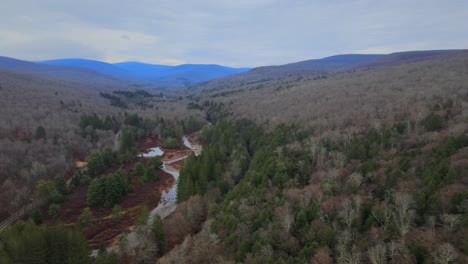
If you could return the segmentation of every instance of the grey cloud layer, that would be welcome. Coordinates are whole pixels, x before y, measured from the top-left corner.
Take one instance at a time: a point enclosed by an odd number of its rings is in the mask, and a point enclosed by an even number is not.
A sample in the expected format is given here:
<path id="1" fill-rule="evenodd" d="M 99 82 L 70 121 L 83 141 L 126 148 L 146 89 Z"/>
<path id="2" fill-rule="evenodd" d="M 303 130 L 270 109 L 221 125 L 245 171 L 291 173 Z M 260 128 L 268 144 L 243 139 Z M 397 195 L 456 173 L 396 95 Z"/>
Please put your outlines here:
<path id="1" fill-rule="evenodd" d="M 378 1 L 364 0 L 348 1 L 342 0 L 320 1 L 281 1 L 275 0 L 207 1 L 117 1 L 113 0 L 91 1 L 56 1 L 48 0 L 38 1 L 4 0 L 2 4 L 3 13 L 0 19 L 0 55 L 36 60 L 70 57 L 82 57 L 113 62 L 126 60 L 173 64 L 188 63 L 215 63 L 236 66 L 253 66 L 279 64 L 342 53 L 384 53 L 402 50 L 464 48 L 468 47 L 468 33 L 463 26 L 468 24 L 468 1 Z"/>

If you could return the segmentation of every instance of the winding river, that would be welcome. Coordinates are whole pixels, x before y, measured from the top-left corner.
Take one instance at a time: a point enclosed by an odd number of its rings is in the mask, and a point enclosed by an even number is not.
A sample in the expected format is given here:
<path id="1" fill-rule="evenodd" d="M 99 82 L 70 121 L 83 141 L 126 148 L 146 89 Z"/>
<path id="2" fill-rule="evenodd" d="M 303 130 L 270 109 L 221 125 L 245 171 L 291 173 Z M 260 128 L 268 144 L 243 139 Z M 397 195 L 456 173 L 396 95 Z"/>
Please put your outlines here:
<path id="1" fill-rule="evenodd" d="M 158 215 L 161 219 L 166 217 L 172 213 L 176 209 L 177 205 L 177 183 L 179 176 L 179 172 L 173 167 L 169 165 L 187 158 L 188 155 L 169 160 L 163 161 L 163 165 L 162 170 L 167 173 L 173 176 L 175 180 L 174 184 L 170 187 L 163 191 L 161 197 L 160 201 L 157 207 L 150 212 L 147 224 L 151 225 L 156 215 Z M 138 236 L 135 229 L 126 235 L 128 246 L 132 248 L 136 248 L 139 244 Z M 193 151 L 197 156 L 201 151 L 202 147 L 191 143 L 186 136 L 183 136 L 182 139 L 185 146 Z M 165 152 L 159 147 L 155 147 L 150 149 L 149 153 L 138 154 L 142 157 L 147 157 L 162 156 Z M 107 247 L 107 252 L 117 252 L 119 249 L 117 245 Z M 92 250 L 92 256 L 97 256 L 99 250 Z"/>
<path id="2" fill-rule="evenodd" d="M 187 158 L 189 156 L 183 156 L 174 159 L 163 162 L 162 170 L 167 173 L 173 176 L 175 180 L 175 184 L 168 189 L 163 191 L 160 201 L 157 207 L 152 210 L 148 219 L 148 223 L 152 223 L 156 215 L 158 215 L 162 218 L 164 218 L 175 210 L 177 203 L 177 183 L 179 176 L 179 171 L 174 170 L 174 167 L 166 166 Z M 183 136 L 182 139 L 185 146 L 195 152 L 196 156 L 201 147 L 202 146 L 195 145 L 190 142 L 186 136 Z M 154 147 L 156 148 L 151 148 L 149 153 L 143 154 L 143 157 L 147 157 L 162 156 L 164 152 L 160 147 Z"/>

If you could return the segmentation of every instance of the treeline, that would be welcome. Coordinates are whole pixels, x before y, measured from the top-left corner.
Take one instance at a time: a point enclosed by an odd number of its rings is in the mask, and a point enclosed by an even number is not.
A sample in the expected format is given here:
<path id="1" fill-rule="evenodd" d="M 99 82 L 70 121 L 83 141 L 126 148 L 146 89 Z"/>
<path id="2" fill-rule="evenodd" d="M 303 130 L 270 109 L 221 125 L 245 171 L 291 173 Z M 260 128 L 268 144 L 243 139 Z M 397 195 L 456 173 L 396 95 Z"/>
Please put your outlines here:
<path id="1" fill-rule="evenodd" d="M 69 230 L 62 225 L 56 225 L 45 228 L 38 226 L 31 221 L 19 221 L 0 233 L 0 263 L 9 264 L 20 263 L 29 264 L 38 264 L 42 263 L 46 264 L 57 264 L 68 263 L 83 264 L 92 263 L 92 259 L 89 257 L 90 253 L 87 243 L 87 241 L 80 229 Z"/>
<path id="2" fill-rule="evenodd" d="M 126 109 L 128 108 L 128 104 L 125 102 L 119 97 L 108 93 L 105 93 L 101 92 L 100 95 L 102 97 L 108 99 L 111 105 L 119 108 Z"/>
<path id="3" fill-rule="evenodd" d="M 74 264 L 115 264 L 119 263 L 117 255 L 113 253 L 108 253 L 100 251 L 97 257 L 90 257 L 91 252 L 88 246 L 88 243 L 83 233 L 79 227 L 73 229 L 65 228 L 63 224 L 58 224 L 45 227 L 36 225 L 31 221 L 19 221 L 0 232 L 0 263 L 5 264 L 61 264 L 65 263 Z"/>
<path id="4" fill-rule="evenodd" d="M 191 116 L 186 119 L 181 119 L 180 121 L 166 120 L 163 118 L 148 119 L 140 116 L 136 113 L 129 113 L 125 112 L 123 116 L 124 117 L 106 116 L 102 118 L 95 113 L 81 115 L 79 124 L 81 129 L 80 134 L 91 142 L 95 143 L 99 141 L 99 133 L 97 130 L 111 131 L 116 132 L 120 130 L 126 130 L 131 132 L 134 139 L 137 140 L 150 136 L 159 135 L 161 143 L 163 147 L 172 149 L 181 147 L 178 139 L 186 133 L 191 133 L 200 130 L 204 125 L 204 120 L 198 120 L 193 116 Z M 44 137 L 45 132 L 40 129 L 39 130 L 37 138 L 39 139 Z"/>
<path id="5" fill-rule="evenodd" d="M 154 97 L 164 97 L 163 93 L 156 94 L 152 94 L 145 90 L 127 91 L 118 90 L 111 93 L 113 94 L 100 92 L 100 96 L 109 100 L 110 104 L 113 106 L 124 109 L 127 109 L 129 104 L 133 104 L 139 106 L 144 109 L 147 108 L 152 108 L 154 107 L 151 103 L 150 99 Z"/>
<path id="6" fill-rule="evenodd" d="M 161 94 L 155 95 L 152 94 L 144 90 L 137 90 L 135 91 L 115 91 L 112 93 L 119 95 L 121 95 L 129 99 L 138 98 L 148 98 L 156 96 L 161 97 L 163 96 Z"/>
<path id="7" fill-rule="evenodd" d="M 86 129 L 89 125 L 92 129 L 109 130 L 114 130 L 114 131 L 118 129 L 120 125 L 119 123 L 114 116 L 110 117 L 108 114 L 104 119 L 99 118 L 96 113 L 94 113 L 89 115 L 85 114 L 81 115 L 79 125 L 81 129 Z"/>

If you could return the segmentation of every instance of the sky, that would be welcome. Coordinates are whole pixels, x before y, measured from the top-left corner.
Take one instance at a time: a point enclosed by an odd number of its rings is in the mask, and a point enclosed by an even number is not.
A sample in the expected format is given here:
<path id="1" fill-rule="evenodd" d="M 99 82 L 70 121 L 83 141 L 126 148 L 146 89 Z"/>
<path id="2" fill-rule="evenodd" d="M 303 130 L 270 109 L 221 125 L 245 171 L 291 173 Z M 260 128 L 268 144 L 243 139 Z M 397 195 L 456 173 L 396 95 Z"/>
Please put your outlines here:
<path id="1" fill-rule="evenodd" d="M 218 64 L 236 67 L 251 67 L 267 65 L 277 65 L 339 54 L 360 53 L 386 53 L 413 50 L 448 49 L 468 49 L 468 0 L 390 0 L 386 1 L 370 0 L 213 0 L 80 0 L 1 0 L 0 31 L 0 55 L 32 61 L 65 58 L 82 58 L 113 62 L 130 61 L 174 65 L 189 63 Z"/>

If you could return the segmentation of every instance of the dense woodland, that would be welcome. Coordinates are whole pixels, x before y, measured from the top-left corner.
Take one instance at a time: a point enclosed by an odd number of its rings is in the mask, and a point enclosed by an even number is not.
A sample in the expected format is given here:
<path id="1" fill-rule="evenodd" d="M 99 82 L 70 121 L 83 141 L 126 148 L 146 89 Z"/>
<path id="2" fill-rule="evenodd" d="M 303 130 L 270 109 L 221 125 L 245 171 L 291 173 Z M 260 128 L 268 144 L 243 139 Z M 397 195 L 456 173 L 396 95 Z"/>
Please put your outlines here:
<path id="1" fill-rule="evenodd" d="M 187 200 L 192 195 L 206 195 L 211 203 L 207 223 L 199 234 L 186 240 L 162 259 L 162 263 L 183 262 L 192 261 L 202 263 L 208 258 L 217 263 L 229 260 L 251 263 L 439 263 L 465 262 L 468 251 L 466 240 L 468 224 L 466 205 L 467 190 L 466 186 L 468 135 L 464 133 L 444 136 L 438 143 L 413 142 L 403 143 L 409 132 L 397 125 L 382 132 L 372 129 L 341 140 L 325 139 L 319 142 L 310 141 L 309 132 L 300 130 L 296 127 L 280 126 L 268 134 L 252 123 L 243 121 L 232 125 L 222 123 L 203 131 L 204 139 L 213 144 L 208 145 L 208 152 L 187 162 L 179 180 L 179 200 Z M 220 170 L 205 161 L 211 159 L 211 164 L 222 164 Z M 201 242 L 206 247 L 202 251 L 197 247 Z M 219 154 L 214 159 L 211 152 Z M 428 125 L 427 130 L 436 129 Z"/>
<path id="2" fill-rule="evenodd" d="M 28 126 L 21 127 L 21 121 L 3 121 L 1 155 L 9 158 L 3 164 L 1 201 L 16 195 L 5 190 L 23 190 L 23 204 L 32 189 L 47 203 L 47 213 L 54 221 L 43 221 L 44 211 L 32 213 L 29 220 L 16 222 L 0 233 L 0 261 L 6 263 L 212 263 L 468 263 L 468 108 L 466 52 L 455 56 L 449 55 L 421 61 L 331 74 L 289 76 L 257 83 L 235 83 L 217 91 L 211 83 L 195 87 L 168 103 L 159 93 L 125 92 L 121 89 L 107 90 L 89 95 L 102 110 L 68 112 L 62 111 L 60 118 L 72 118 L 65 130 L 52 127 L 28 117 L 22 117 Z M 138 177 L 140 185 L 159 181 L 157 174 L 162 164 L 158 157 L 142 163 L 136 156 L 136 142 L 148 136 L 157 136 L 164 149 L 179 148 L 180 136 L 201 130 L 198 136 L 204 148 L 199 156 L 192 155 L 184 161 L 178 182 L 177 209 L 164 219 L 157 217 L 147 226 L 148 210 L 144 205 L 133 220 L 140 246 L 135 249 L 125 237 L 119 243 L 119 254 L 106 253 L 104 245 L 95 257 L 90 257 L 90 248 L 82 232 L 92 221 L 95 207 L 112 208 L 112 219 L 122 218 L 121 202 L 132 189 L 132 176 Z M 60 206 L 73 189 L 87 187 L 86 207 L 75 225 L 65 227 L 60 221 Z M 87 170 L 71 170 L 75 160 L 87 160 Z M 75 175 L 69 186 L 63 176 L 69 169 Z M 130 169 L 110 169 L 128 164 Z M 203 127 L 206 119 L 213 125 Z M 20 161 L 25 152 L 28 158 Z M 13 122 L 17 130 L 10 129 Z"/>
<path id="3" fill-rule="evenodd" d="M 185 131 L 197 129 L 204 121 L 204 113 L 199 110 L 189 110 L 176 92 L 165 91 L 151 92 L 136 90 L 131 86 L 113 83 L 108 85 L 97 83 L 83 83 L 49 78 L 43 76 L 0 70 L 0 110 L 2 114 L 0 120 L 0 219 L 5 219 L 8 215 L 29 202 L 34 195 L 33 191 L 39 179 L 49 179 L 59 176 L 69 177 L 75 173 L 75 161 L 86 161 L 88 155 L 102 150 L 107 147 L 117 150 L 122 135 L 125 130 L 131 131 L 136 141 L 146 136 L 163 136 L 168 145 L 174 144 L 174 138 L 181 135 Z M 128 106 L 125 110 L 115 106 L 107 99 L 98 94 L 106 93 L 117 97 Z"/>

